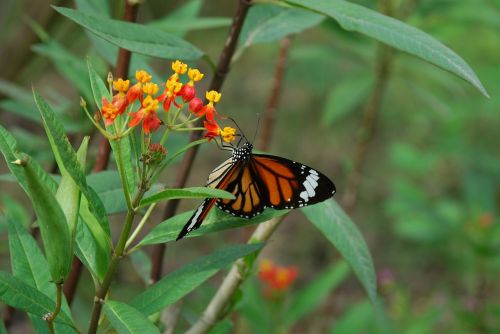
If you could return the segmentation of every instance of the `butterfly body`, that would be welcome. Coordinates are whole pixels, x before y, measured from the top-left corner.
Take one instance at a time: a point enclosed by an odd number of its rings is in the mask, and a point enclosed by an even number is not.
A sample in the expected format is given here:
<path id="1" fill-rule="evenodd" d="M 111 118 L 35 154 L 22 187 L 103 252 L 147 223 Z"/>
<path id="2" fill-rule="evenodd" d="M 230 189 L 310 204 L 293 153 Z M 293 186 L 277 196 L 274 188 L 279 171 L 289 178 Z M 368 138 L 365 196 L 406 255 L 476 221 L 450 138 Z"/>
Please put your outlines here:
<path id="1" fill-rule="evenodd" d="M 186 224 L 176 240 L 183 238 L 186 234 L 199 227 L 211 208 L 215 205 L 220 209 L 235 216 L 246 218 L 251 218 L 263 212 L 265 208 L 282 209 L 292 209 L 321 202 L 331 197 L 335 192 L 335 186 L 329 178 L 312 168 L 297 162 L 276 156 L 264 154 L 252 154 L 253 145 L 247 141 L 243 146 L 232 148 L 232 156 L 214 169 L 208 178 L 207 186 L 228 191 L 234 195 L 236 199 L 224 199 L 206 198 Z"/>

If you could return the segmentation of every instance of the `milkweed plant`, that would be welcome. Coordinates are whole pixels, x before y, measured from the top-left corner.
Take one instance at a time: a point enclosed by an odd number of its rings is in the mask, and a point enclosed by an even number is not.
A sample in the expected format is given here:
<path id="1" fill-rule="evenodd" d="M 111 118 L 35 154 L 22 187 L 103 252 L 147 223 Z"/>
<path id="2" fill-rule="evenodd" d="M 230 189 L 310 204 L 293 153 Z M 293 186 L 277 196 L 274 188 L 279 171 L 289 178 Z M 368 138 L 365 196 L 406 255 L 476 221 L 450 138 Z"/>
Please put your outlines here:
<path id="1" fill-rule="evenodd" d="M 33 87 L 33 96 L 58 169 L 58 174 L 49 174 L 32 156 L 20 151 L 13 135 L 0 125 L 0 148 L 11 173 L 30 200 L 36 217 L 30 231 L 12 215 L 6 212 L 12 272 L 0 271 L 0 300 L 14 310 L 26 312 L 36 332 L 63 333 L 87 332 L 157 333 L 174 324 L 165 320 L 172 307 L 183 308 L 178 302 L 217 273 L 229 268 L 216 292 L 204 306 L 197 305 L 201 311 L 186 316 L 183 332 L 204 334 L 215 328 L 225 333 L 232 328 L 228 315 L 235 310 L 244 314 L 258 294 L 261 304 L 271 305 L 272 322 L 270 331 L 284 332 L 319 304 L 334 287 L 347 277 L 350 265 L 373 303 L 377 307 L 375 270 L 367 247 L 359 231 L 334 199 L 299 209 L 339 251 L 344 259 L 328 268 L 300 292 L 292 295 L 293 283 L 302 276 L 299 268 L 276 265 L 271 259 L 257 260 L 258 255 L 277 226 L 290 210 L 267 210 L 252 219 L 234 217 L 217 209 L 212 210 L 202 226 L 186 236 L 199 239 L 208 234 L 250 225 L 258 226 L 246 244 L 226 245 L 154 280 L 147 281 L 146 287 L 129 299 L 122 298 L 113 285 L 117 272 L 126 258 L 146 263 L 144 249 L 174 241 L 193 211 L 173 214 L 163 222 L 153 221 L 152 214 L 160 203 L 187 198 L 233 199 L 233 195 L 222 190 L 204 186 L 165 188 L 160 178 L 173 178 L 172 165 L 197 147 L 235 145 L 240 135 L 235 125 L 217 105 L 221 100 L 222 74 L 227 73 L 246 14 L 251 6 L 251 1 L 238 1 L 238 7 L 218 67 L 211 62 L 213 73 L 203 73 L 194 65 L 196 59 L 208 58 L 185 40 L 148 26 L 150 36 L 167 36 L 164 45 L 161 39 L 153 40 L 142 34 L 144 49 L 139 50 L 132 41 L 144 30 L 142 25 L 120 22 L 65 8 L 55 9 L 93 33 L 124 49 L 174 60 L 176 50 L 181 50 L 170 67 L 162 69 L 163 81 L 143 69 L 135 71 L 130 78 L 99 75 L 89 60 L 87 66 L 91 94 L 80 100 L 80 106 L 94 128 L 92 136 L 104 138 L 110 145 L 116 168 L 91 174 L 90 137 L 85 135 L 75 150 L 60 116 L 39 92 L 37 87 Z M 419 30 L 360 6 L 342 1 L 294 1 L 284 1 L 285 7 L 272 7 L 274 11 L 290 11 L 307 19 L 310 25 L 327 17 L 339 21 L 342 26 L 362 33 L 456 72 L 481 90 L 481 86 L 458 56 Z M 81 302 L 78 312 L 87 312 L 85 316 L 76 315 L 64 289 L 73 274 L 76 262 L 81 262 L 92 278 L 94 297 Z M 192 134 L 190 143 L 175 150 L 167 150 L 173 133 Z M 112 179 L 119 179 L 120 189 L 113 194 L 114 207 L 107 204 L 103 192 Z M 374 29 L 347 24 L 341 13 L 361 17 L 374 24 Z M 411 32 L 404 41 L 395 35 L 374 34 L 385 27 Z M 201 81 L 219 75 L 218 89 L 203 90 L 199 88 Z M 422 40 L 436 45 L 435 59 L 420 50 Z M 440 53 L 461 66 L 461 71 L 439 61 Z M 109 215 L 124 212 L 123 222 L 111 225 Z M 115 38 L 116 29 L 122 29 L 124 39 Z M 34 231 L 38 231 L 43 250 L 39 246 Z M 284 31 L 283 37 L 296 31 Z M 87 311 L 82 310 L 82 303 L 86 303 Z"/>

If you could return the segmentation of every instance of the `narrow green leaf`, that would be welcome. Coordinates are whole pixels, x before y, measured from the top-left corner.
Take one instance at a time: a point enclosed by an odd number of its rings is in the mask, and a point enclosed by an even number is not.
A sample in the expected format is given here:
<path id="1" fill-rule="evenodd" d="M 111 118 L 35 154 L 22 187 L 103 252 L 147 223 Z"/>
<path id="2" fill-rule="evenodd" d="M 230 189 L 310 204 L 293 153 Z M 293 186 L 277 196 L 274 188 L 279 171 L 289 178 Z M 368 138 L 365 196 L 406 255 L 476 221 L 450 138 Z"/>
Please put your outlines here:
<path id="1" fill-rule="evenodd" d="M 269 5 L 256 5 L 251 7 L 242 29 L 239 42 L 241 47 L 247 47 L 254 44 L 272 42 L 277 41 L 288 35 L 298 33 L 319 24 L 324 20 L 324 16 L 304 10 L 295 8 L 287 8 L 279 6 Z"/>
<path id="2" fill-rule="evenodd" d="M 79 214 L 81 193 L 79 188 L 70 175 L 65 170 L 61 170 L 62 177 L 56 194 L 56 198 L 65 215 L 69 230 L 72 242 L 72 244 L 76 233 L 76 226 Z M 87 150 L 89 141 L 89 137 L 84 137 L 80 147 L 77 153 L 77 158 L 83 173 L 85 168 Z"/>
<path id="3" fill-rule="evenodd" d="M 133 167 L 133 159 L 131 151 L 130 136 L 127 136 L 117 141 L 113 140 L 109 142 L 112 148 L 116 163 L 122 165 L 124 173 L 124 178 L 126 182 L 125 186 L 127 187 L 128 191 L 131 195 L 131 197 L 134 192 L 135 186 L 135 175 Z"/>
<path id="4" fill-rule="evenodd" d="M 418 29 L 400 21 L 351 2 L 340 0 L 286 0 L 287 3 L 329 16 L 335 20 L 346 30 L 359 32 L 397 49 L 409 53 L 452 73 L 460 77 L 471 84 L 485 96 L 490 97 L 479 79 L 471 68 L 460 56 L 433 37 Z"/>
<path id="5" fill-rule="evenodd" d="M 338 250 L 350 265 L 363 286 L 372 302 L 375 303 L 377 294 L 376 287 L 376 277 L 372 259 L 367 246 L 361 234 L 356 226 L 336 202 L 331 199 L 318 204 L 302 208 L 301 210 L 306 216 L 325 236 Z"/>
<path id="6" fill-rule="evenodd" d="M 32 219 L 23 205 L 19 202 L 15 200 L 10 196 L 6 194 L 2 194 L 0 197 L 2 206 L 2 210 L 5 216 L 11 217 L 14 220 L 26 228 L 28 228 L 32 222 Z"/>
<path id="7" fill-rule="evenodd" d="M 27 229 L 14 219 L 7 216 L 9 240 L 9 251 L 11 258 L 11 263 L 13 275 L 43 293 L 55 302 L 56 296 L 56 287 L 51 281 L 51 277 L 48 264 L 37 243 L 29 233 Z M 39 317 L 30 315 L 30 319 L 34 327 L 39 327 L 46 329 L 48 325 Z M 63 310 L 68 315 L 72 314 L 64 297 L 63 296 Z M 64 331 L 64 328 L 59 329 Z"/>
<path id="8" fill-rule="evenodd" d="M 41 179 L 41 175 L 39 175 L 32 159 L 27 156 L 23 165 L 28 188 L 33 207 L 37 217 L 40 230 L 53 282 L 58 283 L 62 282 L 70 271 L 72 256 L 72 246 L 69 228 L 65 216 L 54 195 Z"/>
<path id="9" fill-rule="evenodd" d="M 159 329 L 151 322 L 148 319 L 143 313 L 131 306 L 117 301 L 108 300 L 104 306 L 105 313 L 111 324 L 118 333 L 122 334 L 151 333 L 151 334 L 160 333 Z"/>
<path id="10" fill-rule="evenodd" d="M 211 277 L 221 269 L 233 262 L 239 258 L 258 251 L 263 245 L 261 244 L 246 244 L 227 247 L 216 251 L 210 255 L 202 257 L 166 276 L 139 295 L 132 300 L 131 305 L 147 315 L 157 312 L 180 299 Z"/>
<path id="11" fill-rule="evenodd" d="M 80 166 L 77 156 L 64 132 L 61 122 L 56 117 L 52 109 L 38 92 L 33 90 L 35 101 L 42 116 L 43 124 L 58 166 L 61 172 L 66 171 L 77 185 L 82 193 L 88 200 L 92 214 L 94 215 L 101 226 L 109 225 L 106 212 L 102 203 L 94 190 L 87 185 L 85 175 Z"/>
<path id="12" fill-rule="evenodd" d="M 105 171 L 97 172 L 87 175 L 87 181 L 88 185 L 92 187 L 97 193 L 100 193 L 110 189 L 117 189 L 121 187 L 121 182 L 119 174 L 116 170 L 107 170 Z"/>
<path id="13" fill-rule="evenodd" d="M 177 37 L 157 29 L 138 24 L 109 19 L 102 17 L 89 15 L 79 11 L 67 8 L 57 7 L 52 7 L 57 11 L 96 35 L 118 46 L 137 53 L 162 58 L 171 59 L 194 60 L 198 59 L 203 56 L 203 52 L 191 44 Z"/>
<path id="14" fill-rule="evenodd" d="M 356 108 L 356 107 L 365 102 L 369 92 L 369 88 L 371 87 L 373 80 L 371 76 L 364 73 L 358 76 L 350 76 L 342 81 L 332 88 L 326 100 L 323 110 L 323 124 L 330 125 L 340 120 Z"/>
<path id="15" fill-rule="evenodd" d="M 165 200 L 177 199 L 192 198 L 212 198 L 235 199 L 234 195 L 228 192 L 222 190 L 206 187 L 190 187 L 192 188 L 174 189 L 166 189 L 159 192 L 151 196 L 145 198 L 141 201 L 140 206 L 145 206 L 157 202 Z"/>
<path id="16" fill-rule="evenodd" d="M 368 332 L 372 333 L 376 333 L 379 331 L 375 331 L 374 324 L 374 311 L 373 306 L 366 300 L 353 305 L 349 307 L 345 312 L 342 317 L 336 320 L 330 330 L 329 334 L 358 333 Z"/>
<path id="17" fill-rule="evenodd" d="M 108 88 L 102 79 L 99 75 L 95 70 L 90 61 L 87 61 L 88 72 L 92 93 L 94 97 L 94 101 L 97 108 L 102 108 L 102 98 L 105 97 L 111 102 L 111 98 L 110 93 Z"/>
<path id="18" fill-rule="evenodd" d="M 35 315 L 41 317 L 48 313 L 53 311 L 56 303 L 47 296 L 33 287 L 25 283 L 19 279 L 6 272 L 0 271 L 0 300 L 4 303 L 13 307 Z M 67 324 L 68 325 L 73 326 L 71 319 L 63 310 L 56 319 L 55 321 Z"/>
<path id="19" fill-rule="evenodd" d="M 206 234 L 234 228 L 239 228 L 261 223 L 269 220 L 272 218 L 281 216 L 289 212 L 288 210 L 277 210 L 267 209 L 261 214 L 251 219 L 240 218 L 228 214 L 214 208 L 209 214 L 200 228 L 189 233 L 185 238 L 195 237 Z M 179 233 L 194 211 L 190 211 L 175 216 L 155 226 L 139 244 L 139 246 L 162 243 L 176 240 Z"/>
<path id="20" fill-rule="evenodd" d="M 332 290 L 339 286 L 348 275 L 349 273 L 349 266 L 343 261 L 329 267 L 327 270 L 322 273 L 312 282 L 295 295 L 290 305 L 284 314 L 284 322 L 289 328 L 307 314 L 312 312 L 316 308 L 328 297 Z"/>
<path id="21" fill-rule="evenodd" d="M 99 282 L 102 282 L 108 268 L 111 257 L 111 241 L 102 231 L 98 225 L 92 225 L 92 223 L 88 224 L 83 221 L 77 225 L 76 238 L 76 246 L 75 253 L 89 271 L 95 280 Z"/>

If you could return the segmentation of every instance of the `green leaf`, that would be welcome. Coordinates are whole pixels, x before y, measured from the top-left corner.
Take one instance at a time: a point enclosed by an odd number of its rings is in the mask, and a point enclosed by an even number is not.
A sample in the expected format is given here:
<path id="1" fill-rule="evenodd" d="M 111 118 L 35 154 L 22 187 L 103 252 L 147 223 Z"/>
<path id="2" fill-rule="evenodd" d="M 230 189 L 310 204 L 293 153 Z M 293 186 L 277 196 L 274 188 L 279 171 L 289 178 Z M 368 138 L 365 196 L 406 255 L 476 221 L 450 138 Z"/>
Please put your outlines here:
<path id="1" fill-rule="evenodd" d="M 6 194 L 0 195 L 2 210 L 5 216 L 8 216 L 26 228 L 28 228 L 32 221 L 32 217 L 28 214 L 28 210 L 26 210 L 22 204 L 15 200 L 10 196 Z"/>
<path id="2" fill-rule="evenodd" d="M 261 214 L 251 219 L 240 218 L 228 214 L 218 209 L 213 209 L 208 215 L 201 227 L 187 234 L 185 238 L 195 237 L 206 234 L 233 228 L 239 228 L 261 223 L 269 220 L 272 218 L 281 216 L 289 212 L 288 210 L 277 210 L 267 209 Z M 194 211 L 190 211 L 175 216 L 166 220 L 153 228 L 143 240 L 137 245 L 139 246 L 162 243 L 176 240 L 179 233 Z"/>
<path id="3" fill-rule="evenodd" d="M 52 279 L 56 283 L 61 283 L 69 272 L 71 267 L 72 253 L 72 244 L 69 230 L 65 215 L 52 192 L 42 180 L 42 175 L 36 172 L 40 170 L 34 166 L 34 162 L 31 158 L 27 157 L 23 163 L 28 189 L 34 210 L 37 217 Z"/>
<path id="4" fill-rule="evenodd" d="M 312 312 L 316 308 L 328 297 L 332 290 L 339 286 L 348 275 L 349 273 L 349 266 L 344 261 L 333 265 L 324 272 L 319 275 L 314 281 L 296 294 L 293 299 L 289 307 L 284 314 L 284 323 L 289 327 L 293 325 L 308 313 Z"/>
<path id="5" fill-rule="evenodd" d="M 89 15 L 79 11 L 67 8 L 57 7 L 52 7 L 57 11 L 96 35 L 122 48 L 141 54 L 162 58 L 171 59 L 194 60 L 198 59 L 203 56 L 203 52 L 191 44 L 177 37 L 157 29 L 138 24 L 109 19 L 102 17 Z"/>
<path id="6" fill-rule="evenodd" d="M 47 296 L 33 287 L 25 283 L 19 279 L 6 272 L 0 271 L 0 300 L 4 303 L 13 307 L 35 315 L 41 317 L 48 313 L 53 311 L 56 303 Z M 71 319 L 63 310 L 56 319 L 55 322 L 65 323 L 66 325 L 74 326 Z"/>
<path id="7" fill-rule="evenodd" d="M 112 189 L 117 189 L 121 187 L 121 182 L 119 174 L 116 170 L 104 170 L 106 171 L 97 172 L 87 175 L 87 181 L 88 185 L 92 187 L 98 194 L 107 190 Z"/>
<path id="8" fill-rule="evenodd" d="M 104 233 L 98 224 L 86 223 L 83 221 L 77 225 L 76 238 L 76 246 L 75 253 L 89 271 L 95 280 L 99 282 L 103 280 L 109 265 L 111 258 L 112 247 L 110 238 Z"/>
<path id="9" fill-rule="evenodd" d="M 127 136 L 117 141 L 115 140 L 111 140 L 110 143 L 117 165 L 120 164 L 123 166 L 123 170 L 125 175 L 123 176 L 126 182 L 125 186 L 127 187 L 128 191 L 132 196 L 134 192 L 135 186 L 135 177 L 133 159 L 131 151 L 130 136 Z M 120 171 L 120 167 L 118 170 Z"/>
<path id="10" fill-rule="evenodd" d="M 41 44 L 32 45 L 31 49 L 38 54 L 48 57 L 59 72 L 70 82 L 74 85 L 83 96 L 87 99 L 91 97 L 91 93 L 89 85 L 86 79 L 86 67 L 84 62 L 81 57 L 77 57 L 56 41 L 50 38 L 48 38 Z"/>
<path id="11" fill-rule="evenodd" d="M 366 299 L 365 301 L 355 304 L 347 309 L 342 317 L 336 320 L 329 333 L 330 334 L 356 333 L 371 332 L 369 333 L 375 332 L 376 333 L 379 331 L 374 331 L 374 314 L 373 316 L 374 311 L 373 307 Z"/>
<path id="12" fill-rule="evenodd" d="M 62 174 L 65 170 L 77 185 L 82 193 L 88 200 L 92 214 L 94 215 L 101 226 L 105 226 L 109 225 L 106 212 L 102 203 L 94 190 L 87 185 L 85 175 L 80 166 L 77 156 L 64 132 L 61 122 L 56 117 L 52 109 L 38 92 L 33 90 L 35 101 L 42 116 L 43 124 L 58 166 Z"/>
<path id="13" fill-rule="evenodd" d="M 77 185 L 65 170 L 61 170 L 62 177 L 56 194 L 56 198 L 64 213 L 67 221 L 72 243 L 73 243 L 76 232 L 76 227 L 78 220 L 80 205 L 81 192 Z M 89 141 L 89 136 L 83 138 L 83 140 L 77 154 L 78 161 L 83 172 L 85 168 L 87 150 Z"/>
<path id="14" fill-rule="evenodd" d="M 366 97 L 368 96 L 369 90 L 373 82 L 373 77 L 364 73 L 358 76 L 350 76 L 342 81 L 332 88 L 326 100 L 323 112 L 323 124 L 330 125 L 340 120 L 352 111 L 358 106 L 366 101 Z"/>
<path id="15" fill-rule="evenodd" d="M 118 333 L 122 334 L 131 333 L 129 334 L 144 333 L 160 333 L 159 329 L 151 322 L 148 319 L 143 313 L 131 306 L 117 301 L 108 300 L 104 306 L 104 311 L 111 324 Z"/>
<path id="16" fill-rule="evenodd" d="M 111 102 L 111 98 L 110 93 L 108 88 L 102 79 L 99 75 L 95 70 L 90 61 L 87 61 L 88 73 L 92 92 L 96 106 L 99 110 L 102 106 L 102 98 L 105 97 Z"/>
<path id="17" fill-rule="evenodd" d="M 409 53 L 452 73 L 460 77 L 471 84 L 485 96 L 489 97 L 487 92 L 474 72 L 470 67 L 460 56 L 433 37 L 418 29 L 393 18 L 384 15 L 354 3 L 341 0 L 286 0 L 286 2 L 295 6 L 308 9 L 314 12 L 321 13 L 334 19 L 346 30 L 359 32 L 397 49 Z"/>
<path id="18" fill-rule="evenodd" d="M 216 251 L 210 255 L 202 257 L 166 276 L 139 295 L 132 300 L 131 305 L 147 315 L 157 312 L 180 299 L 214 275 L 221 269 L 233 262 L 239 258 L 258 251 L 263 245 L 261 244 L 246 244 L 227 247 Z"/>
<path id="19" fill-rule="evenodd" d="M 48 264 L 37 243 L 29 233 L 24 226 L 8 215 L 7 220 L 9 239 L 9 249 L 11 260 L 12 271 L 15 276 L 46 295 L 55 302 L 56 296 L 56 287 L 51 281 L 51 277 L 48 268 Z M 47 327 L 43 320 L 36 316 L 30 315 L 33 326 L 45 328 Z M 63 309 L 66 314 L 71 314 L 71 313 L 66 301 L 63 296 Z"/>
<path id="20" fill-rule="evenodd" d="M 190 187 L 192 188 L 174 189 L 166 189 L 159 192 L 151 196 L 145 198 L 141 201 L 140 206 L 144 206 L 161 201 L 166 200 L 174 199 L 195 198 L 212 198 L 235 199 L 234 195 L 228 192 L 221 190 L 208 187 Z"/>
<path id="21" fill-rule="evenodd" d="M 304 10 L 271 5 L 255 5 L 250 8 L 248 15 L 244 23 L 240 37 L 240 46 L 243 48 L 255 44 L 277 41 L 288 35 L 298 33 L 319 24 L 324 20 L 324 16 Z"/>
<path id="22" fill-rule="evenodd" d="M 337 203 L 332 199 L 317 204 L 300 209 L 306 216 L 325 236 L 338 250 L 350 265 L 363 286 L 372 302 L 375 303 L 377 294 L 376 287 L 376 277 L 372 259 L 367 246 L 361 234 L 356 226 Z"/>

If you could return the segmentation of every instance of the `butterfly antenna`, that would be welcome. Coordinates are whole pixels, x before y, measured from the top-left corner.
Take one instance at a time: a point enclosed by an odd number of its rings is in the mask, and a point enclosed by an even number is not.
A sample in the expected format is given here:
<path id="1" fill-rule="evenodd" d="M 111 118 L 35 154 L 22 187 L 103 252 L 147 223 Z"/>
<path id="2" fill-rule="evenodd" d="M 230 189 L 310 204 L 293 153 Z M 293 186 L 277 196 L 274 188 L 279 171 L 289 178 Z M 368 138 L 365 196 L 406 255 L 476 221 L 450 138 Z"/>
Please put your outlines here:
<path id="1" fill-rule="evenodd" d="M 256 114 L 257 118 L 257 124 L 253 138 L 252 143 L 254 143 L 259 129 L 260 127 L 260 113 L 258 113 Z"/>
<path id="2" fill-rule="evenodd" d="M 236 122 L 232 117 L 226 117 L 229 119 L 233 122 L 240 132 L 243 138 L 248 142 L 248 140 L 246 136 L 244 134 L 242 130 Z"/>

